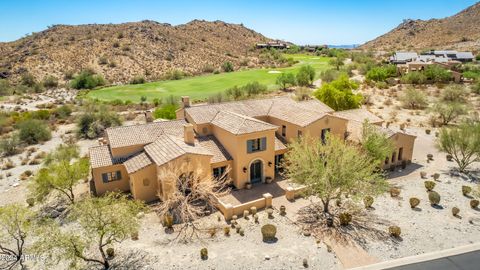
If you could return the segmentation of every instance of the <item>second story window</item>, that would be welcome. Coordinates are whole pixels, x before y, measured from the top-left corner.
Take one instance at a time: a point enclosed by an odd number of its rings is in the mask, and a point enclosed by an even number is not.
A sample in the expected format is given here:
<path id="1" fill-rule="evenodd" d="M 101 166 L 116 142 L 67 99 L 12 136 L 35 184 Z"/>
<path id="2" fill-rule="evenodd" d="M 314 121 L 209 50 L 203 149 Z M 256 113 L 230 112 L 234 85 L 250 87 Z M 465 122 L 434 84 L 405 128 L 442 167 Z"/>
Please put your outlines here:
<path id="1" fill-rule="evenodd" d="M 297 136 L 299 139 L 302 135 L 302 131 L 300 130 L 298 130 L 297 135 Z"/>
<path id="2" fill-rule="evenodd" d="M 286 137 L 286 125 L 282 125 L 282 133 L 281 133 L 283 137 Z"/>
<path id="3" fill-rule="evenodd" d="M 247 142 L 247 153 L 252 153 L 256 152 L 263 151 L 266 149 L 266 137 L 261 138 L 249 140 Z"/>

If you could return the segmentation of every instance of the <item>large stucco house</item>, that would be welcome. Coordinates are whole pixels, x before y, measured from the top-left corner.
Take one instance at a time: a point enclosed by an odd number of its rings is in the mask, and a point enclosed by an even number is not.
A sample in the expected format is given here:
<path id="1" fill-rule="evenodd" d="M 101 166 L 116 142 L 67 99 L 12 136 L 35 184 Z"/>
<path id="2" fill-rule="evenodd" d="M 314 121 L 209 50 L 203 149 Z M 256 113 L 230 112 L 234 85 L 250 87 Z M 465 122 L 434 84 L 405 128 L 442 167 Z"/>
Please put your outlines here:
<path id="1" fill-rule="evenodd" d="M 386 133 L 395 142 L 396 152 L 386 160 L 386 165 L 389 166 L 411 161 L 415 137 L 400 131 L 396 132 L 382 127 L 383 120 L 364 109 L 336 112 L 318 100 L 296 101 L 287 97 L 229 102 L 215 104 L 191 105 L 188 97 L 182 97 L 182 107 L 177 111 L 177 120 L 156 122 L 139 125 L 108 128 L 98 146 L 89 149 L 92 172 L 91 188 L 99 195 L 109 191 L 129 191 L 134 198 L 147 201 L 162 199 L 168 192 L 168 188 L 162 180 L 160 170 L 168 166 L 185 163 L 193 163 L 207 176 L 220 177 L 228 168 L 228 175 L 236 188 L 244 188 L 247 183 L 255 184 L 265 182 L 275 178 L 278 173 L 280 163 L 287 150 L 288 141 L 304 135 L 324 139 L 327 133 L 347 139 L 357 140 L 361 134 L 361 124 L 367 119 L 381 131 Z"/>

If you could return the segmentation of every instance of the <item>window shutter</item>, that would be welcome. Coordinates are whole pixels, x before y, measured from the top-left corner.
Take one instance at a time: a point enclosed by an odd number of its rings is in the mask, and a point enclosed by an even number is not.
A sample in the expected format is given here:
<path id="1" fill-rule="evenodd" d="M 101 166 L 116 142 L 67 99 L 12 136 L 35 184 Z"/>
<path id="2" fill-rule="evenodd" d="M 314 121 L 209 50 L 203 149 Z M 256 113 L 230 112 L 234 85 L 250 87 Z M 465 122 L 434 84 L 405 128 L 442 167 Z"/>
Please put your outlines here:
<path id="1" fill-rule="evenodd" d="M 252 140 L 248 140 L 247 143 L 247 153 L 251 153 L 253 150 L 253 142 Z"/>
<path id="2" fill-rule="evenodd" d="M 103 173 L 102 175 L 102 179 L 104 183 L 107 183 L 108 181 L 108 177 L 107 173 Z"/>
<path id="3" fill-rule="evenodd" d="M 261 149 L 262 151 L 266 150 L 266 137 L 263 137 L 261 140 Z"/>
<path id="4" fill-rule="evenodd" d="M 121 179 L 121 171 L 117 171 L 116 174 L 116 179 L 119 180 Z"/>

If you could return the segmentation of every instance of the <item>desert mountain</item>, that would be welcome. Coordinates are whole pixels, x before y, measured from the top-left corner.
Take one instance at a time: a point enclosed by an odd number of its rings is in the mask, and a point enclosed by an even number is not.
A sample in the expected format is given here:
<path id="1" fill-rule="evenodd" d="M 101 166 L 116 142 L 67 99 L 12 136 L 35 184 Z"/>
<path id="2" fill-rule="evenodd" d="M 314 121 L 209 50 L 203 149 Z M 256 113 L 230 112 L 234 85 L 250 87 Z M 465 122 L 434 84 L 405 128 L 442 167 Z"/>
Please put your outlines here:
<path id="1" fill-rule="evenodd" d="M 448 49 L 469 50 L 478 51 L 480 43 L 480 1 L 455 15 L 443 19 L 419 20 L 407 20 L 391 31 L 373 40 L 366 43 L 359 48 L 363 49 L 384 50 L 386 51 L 404 49 Z"/>
<path id="2" fill-rule="evenodd" d="M 113 83 L 129 81 L 133 76 L 142 75 L 149 79 L 155 79 L 172 70 L 178 69 L 190 74 L 198 74 L 207 69 L 219 68 L 226 60 L 232 62 L 236 67 L 247 64 L 253 66 L 258 65 L 257 52 L 253 50 L 255 43 L 271 40 L 258 33 L 239 24 L 231 24 L 220 21 L 211 22 L 195 20 L 186 24 L 174 26 L 150 21 L 116 24 L 94 24 L 73 26 L 67 25 L 55 25 L 41 32 L 33 34 L 12 42 L 0 43 L 0 77 L 6 77 L 14 80 L 19 78 L 22 73 L 29 72 L 39 80 L 50 74 L 62 79 L 67 72 L 77 72 L 84 68 L 92 68 L 105 76 L 107 80 Z"/>

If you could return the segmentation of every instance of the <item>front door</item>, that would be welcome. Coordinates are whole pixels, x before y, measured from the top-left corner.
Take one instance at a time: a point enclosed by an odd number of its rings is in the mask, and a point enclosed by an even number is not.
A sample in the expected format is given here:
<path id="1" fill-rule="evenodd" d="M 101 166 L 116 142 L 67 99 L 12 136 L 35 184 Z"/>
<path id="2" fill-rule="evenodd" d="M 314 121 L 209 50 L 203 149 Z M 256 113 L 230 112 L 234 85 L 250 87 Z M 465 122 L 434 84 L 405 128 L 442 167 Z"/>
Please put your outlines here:
<path id="1" fill-rule="evenodd" d="M 257 183 L 262 181 L 262 162 L 259 160 L 257 160 L 250 165 L 250 181 L 253 185 L 253 183 Z"/>

